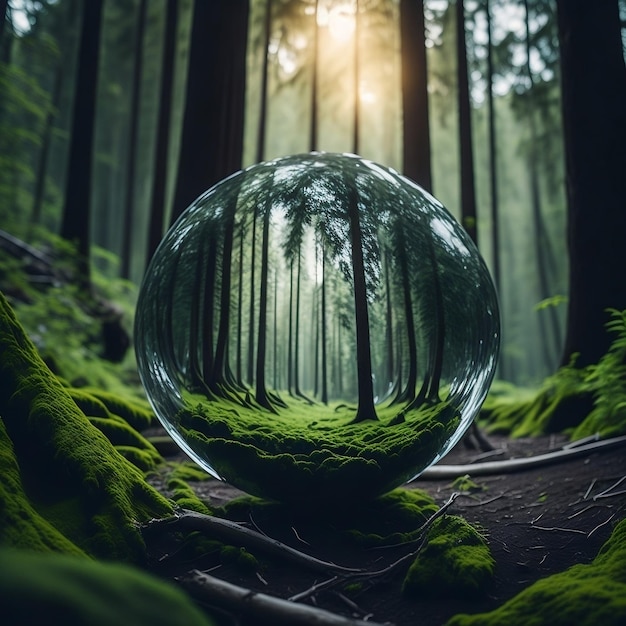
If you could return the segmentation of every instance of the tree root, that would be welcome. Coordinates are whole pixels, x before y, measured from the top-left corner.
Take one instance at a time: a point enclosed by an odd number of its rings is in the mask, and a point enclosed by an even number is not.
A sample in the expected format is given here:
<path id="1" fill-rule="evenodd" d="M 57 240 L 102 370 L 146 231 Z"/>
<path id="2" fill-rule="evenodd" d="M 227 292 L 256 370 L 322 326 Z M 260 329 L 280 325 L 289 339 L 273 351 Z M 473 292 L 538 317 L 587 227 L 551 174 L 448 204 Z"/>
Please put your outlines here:
<path id="1" fill-rule="evenodd" d="M 573 447 L 569 444 L 562 449 L 530 457 L 470 464 L 448 465 L 435 465 L 428 468 L 417 477 L 414 482 L 421 480 L 449 480 L 468 474 L 472 476 L 489 475 L 495 475 L 522 471 L 568 460 L 595 452 L 614 448 L 626 445 L 626 436 L 621 436 Z"/>

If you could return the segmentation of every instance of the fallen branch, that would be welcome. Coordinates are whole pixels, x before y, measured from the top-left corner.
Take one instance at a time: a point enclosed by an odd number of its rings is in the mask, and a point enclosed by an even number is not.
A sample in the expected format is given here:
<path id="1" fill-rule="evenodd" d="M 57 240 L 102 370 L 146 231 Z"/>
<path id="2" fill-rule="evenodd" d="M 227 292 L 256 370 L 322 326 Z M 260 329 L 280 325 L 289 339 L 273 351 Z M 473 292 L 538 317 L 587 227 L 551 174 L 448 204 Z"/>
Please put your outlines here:
<path id="1" fill-rule="evenodd" d="M 435 465 L 428 468 L 414 480 L 447 480 L 468 474 L 472 476 L 487 475 L 495 475 L 522 471 L 569 460 L 595 452 L 602 451 L 626 445 L 626 436 L 621 436 L 600 441 L 529 457 L 498 461 L 470 464 L 448 465 Z"/>
<path id="2" fill-rule="evenodd" d="M 206 515 L 190 510 L 181 509 L 175 515 L 160 519 L 153 519 L 142 525 L 142 532 L 150 532 L 154 530 L 191 531 L 199 531 L 209 533 L 213 538 L 243 546 L 251 550 L 257 550 L 273 555 L 311 570 L 326 573 L 347 574 L 361 572 L 361 569 L 342 566 L 331 562 L 322 560 L 293 548 L 279 541 L 227 519 Z"/>
<path id="3" fill-rule="evenodd" d="M 250 590 L 219 579 L 196 569 L 176 579 L 181 586 L 196 599 L 215 607 L 242 616 L 253 616 L 263 623 L 282 624 L 293 626 L 383 626 L 374 622 L 346 617 L 305 604 L 299 604 L 263 593 Z M 392 626 L 389 622 L 385 626 Z"/>

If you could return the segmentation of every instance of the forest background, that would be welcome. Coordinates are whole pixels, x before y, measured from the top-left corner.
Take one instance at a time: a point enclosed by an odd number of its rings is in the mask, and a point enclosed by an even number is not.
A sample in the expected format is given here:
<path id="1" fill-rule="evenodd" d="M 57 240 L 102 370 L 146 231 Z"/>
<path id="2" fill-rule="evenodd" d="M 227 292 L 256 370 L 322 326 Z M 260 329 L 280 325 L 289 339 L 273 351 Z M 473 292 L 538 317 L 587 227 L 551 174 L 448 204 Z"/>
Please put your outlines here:
<path id="1" fill-rule="evenodd" d="M 132 317 L 135 295 L 148 262 L 163 233 L 189 203 L 211 185 L 240 167 L 282 155 L 313 150 L 353 152 L 401 171 L 431 191 L 457 217 L 475 239 L 492 273 L 499 295 L 503 328 L 498 377 L 523 386 L 535 386 L 572 355 L 565 345 L 569 283 L 562 85 L 556 5 L 548 0 L 430 1 L 382 0 L 261 0 L 224 2 L 191 0 L 45 0 L 4 0 L 0 5 L 4 18 L 0 41 L 0 216 L 3 231 L 43 250 L 59 250 L 50 233 L 76 246 L 84 261 L 74 285 L 91 280 Z M 42 348 L 55 342 L 53 317 L 67 315 L 58 297 L 45 325 L 30 320 L 27 309 L 19 316 Z M 626 2 L 618 1 L 623 43 Z"/>

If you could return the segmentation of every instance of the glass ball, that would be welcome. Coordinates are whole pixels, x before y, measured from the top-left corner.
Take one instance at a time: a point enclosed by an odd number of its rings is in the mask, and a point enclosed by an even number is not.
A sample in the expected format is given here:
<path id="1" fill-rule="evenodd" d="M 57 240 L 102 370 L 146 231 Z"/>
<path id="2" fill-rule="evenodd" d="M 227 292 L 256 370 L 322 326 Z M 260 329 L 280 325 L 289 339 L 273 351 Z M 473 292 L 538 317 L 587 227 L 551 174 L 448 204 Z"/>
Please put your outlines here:
<path id="1" fill-rule="evenodd" d="M 166 234 L 149 265 L 139 294 L 135 326 L 135 346 L 140 377 L 157 417 L 182 450 L 210 474 L 254 495 L 292 503 L 345 502 L 378 496 L 413 479 L 448 452 L 472 423 L 488 390 L 496 365 L 499 342 L 499 314 L 495 290 L 484 262 L 473 242 L 442 204 L 416 184 L 383 165 L 349 154 L 312 153 L 285 157 L 254 165 L 221 181 L 192 203 Z"/>

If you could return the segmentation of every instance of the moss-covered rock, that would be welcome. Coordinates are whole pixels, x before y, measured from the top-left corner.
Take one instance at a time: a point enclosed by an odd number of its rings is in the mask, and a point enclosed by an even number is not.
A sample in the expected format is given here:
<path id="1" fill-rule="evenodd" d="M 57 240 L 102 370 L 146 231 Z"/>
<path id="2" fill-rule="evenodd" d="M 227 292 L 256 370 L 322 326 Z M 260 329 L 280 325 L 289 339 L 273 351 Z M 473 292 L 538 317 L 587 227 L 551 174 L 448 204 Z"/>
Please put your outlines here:
<path id="1" fill-rule="evenodd" d="M 621 520 L 592 563 L 575 565 L 563 572 L 539 580 L 494 611 L 484 614 L 454 616 L 446 626 L 499 626 L 503 624 L 510 626 L 569 626 L 573 624 L 580 626 L 617 626 L 626 623 L 626 520 Z"/>
<path id="2" fill-rule="evenodd" d="M 473 596 L 484 592 L 493 575 L 495 563 L 487 542 L 482 534 L 464 519 L 457 516 L 446 516 L 435 521 L 429 534 L 427 543 L 411 566 L 404 581 L 403 592 L 411 596 L 445 596 L 454 595 Z"/>
<path id="3" fill-rule="evenodd" d="M 3 622 L 14 626 L 38 624 L 63 624 L 67 626 L 111 626 L 209 626 L 214 623 L 195 606 L 185 594 L 177 588 L 128 565 L 95 562 L 89 559 L 55 554 L 40 554 L 4 548 L 0 550 L 0 602 Z"/>
<path id="4" fill-rule="evenodd" d="M 94 427 L 63 386 L 47 367 L 17 321 L 5 298 L 0 293 L 0 416 L 2 423 L 0 442 L 2 459 L 13 480 L 2 487 L 7 497 L 0 513 L 0 544 L 78 552 L 115 559 L 136 561 L 143 559 L 145 547 L 138 528 L 138 522 L 172 513 L 172 504 L 147 484 L 142 473 L 119 453 L 101 431 Z"/>

